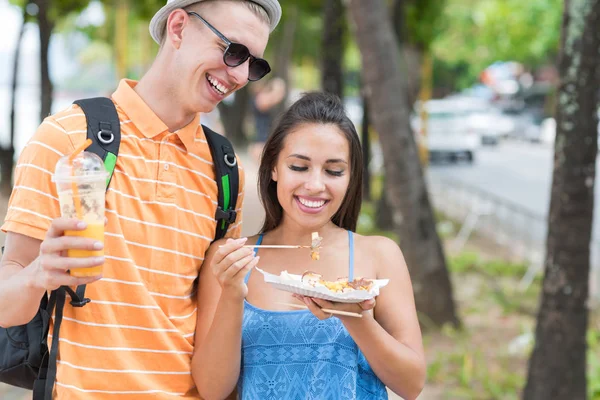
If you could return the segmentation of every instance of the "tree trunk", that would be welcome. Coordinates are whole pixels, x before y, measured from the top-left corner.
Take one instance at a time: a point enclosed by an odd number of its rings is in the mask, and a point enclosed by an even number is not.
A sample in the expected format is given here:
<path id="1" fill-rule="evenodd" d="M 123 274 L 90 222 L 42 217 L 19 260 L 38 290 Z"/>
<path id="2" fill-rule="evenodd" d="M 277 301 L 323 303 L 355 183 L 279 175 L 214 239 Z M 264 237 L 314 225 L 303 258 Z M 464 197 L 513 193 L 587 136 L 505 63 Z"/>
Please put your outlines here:
<path id="1" fill-rule="evenodd" d="M 369 127 L 370 123 L 369 118 L 369 110 L 367 96 L 363 94 L 362 98 L 363 104 L 363 116 L 362 123 L 361 140 L 363 156 L 363 198 L 366 202 L 371 200 L 371 172 L 370 168 L 371 156 L 371 144 L 369 132 Z"/>
<path id="2" fill-rule="evenodd" d="M 444 254 L 435 225 L 434 217 L 417 152 L 416 144 L 409 125 L 410 106 L 408 102 L 406 77 L 402 72 L 399 61 L 400 55 L 398 42 L 395 37 L 384 0 L 350 0 L 350 9 L 355 26 L 357 40 L 362 56 L 364 81 L 367 91 L 373 124 L 379 135 L 383 151 L 386 181 L 384 192 L 392 210 L 395 229 L 400 238 L 401 244 L 413 281 L 417 309 L 429 321 L 439 326 L 445 323 L 459 325 Z"/>
<path id="3" fill-rule="evenodd" d="M 48 53 L 50 40 L 53 28 L 53 24 L 49 18 L 49 14 L 50 0 L 35 0 L 34 3 L 38 6 L 39 10 L 37 16 L 38 20 L 40 43 L 40 62 L 41 84 L 41 112 L 40 116 L 42 120 L 52 113 L 53 87 L 49 72 L 49 64 Z"/>
<path id="4" fill-rule="evenodd" d="M 321 69 L 322 73 L 321 80 L 321 85 L 323 90 L 337 95 L 338 97 L 343 98 L 343 70 L 342 66 L 344 51 L 344 38 L 346 19 L 342 0 L 325 0 L 324 5 L 323 32 L 322 51 L 321 58 L 322 64 Z"/>
<path id="5" fill-rule="evenodd" d="M 383 231 L 393 231 L 395 228 L 393 217 L 393 211 L 385 194 L 385 190 L 387 183 L 386 177 L 384 172 L 382 187 L 383 192 L 380 197 L 377 201 L 376 213 L 375 218 L 375 222 L 378 228 Z"/>
<path id="6" fill-rule="evenodd" d="M 248 144 L 248 139 L 245 130 L 245 119 L 249 107 L 250 97 L 248 86 L 246 86 L 236 92 L 232 103 L 221 102 L 218 106 L 221 121 L 225 130 L 224 134 L 231 140 L 236 149 L 245 149 Z"/>
<path id="7" fill-rule="evenodd" d="M 8 197 L 12 190 L 12 175 L 14 164 L 14 141 L 16 129 L 16 102 L 20 56 L 22 39 L 25 31 L 27 12 L 26 13 L 27 3 L 23 8 L 23 19 L 16 42 L 14 52 L 13 65 L 11 89 L 11 99 L 9 129 L 9 147 L 5 149 L 0 149 L 0 193 Z"/>
<path id="8" fill-rule="evenodd" d="M 392 26 L 399 45 L 400 57 L 402 68 L 402 73 L 406 75 L 407 88 L 406 93 L 408 105 L 413 105 L 417 97 L 419 86 L 420 57 L 416 47 L 408 45 L 409 39 L 405 21 L 405 8 L 408 4 L 406 0 L 395 0 L 392 5 L 391 16 L 392 14 Z M 376 224 L 378 228 L 385 231 L 389 231 L 394 229 L 394 225 L 391 207 L 388 203 L 386 196 L 381 196 L 378 201 L 376 212 Z M 385 176 L 383 185 L 385 188 Z"/>
<path id="9" fill-rule="evenodd" d="M 590 248 L 593 215 L 595 170 L 597 147 L 597 108 L 599 104 L 598 91 L 600 84 L 600 31 L 600 0 L 566 0 L 565 4 L 562 31 L 562 45 L 559 66 L 561 81 L 559 88 L 554 165 L 548 232 L 546 248 L 545 273 L 536 330 L 536 344 L 529 363 L 528 378 L 523 398 L 527 400 L 586 399 L 586 334 L 588 323 L 588 310 L 587 306 L 589 286 Z"/>
<path id="10" fill-rule="evenodd" d="M 417 47 L 412 45 L 402 45 L 402 58 L 405 64 L 405 70 L 407 75 L 408 89 L 408 101 L 410 105 L 414 105 L 418 98 L 421 87 L 422 75 L 421 77 L 422 64 L 424 60 L 423 51 Z"/>

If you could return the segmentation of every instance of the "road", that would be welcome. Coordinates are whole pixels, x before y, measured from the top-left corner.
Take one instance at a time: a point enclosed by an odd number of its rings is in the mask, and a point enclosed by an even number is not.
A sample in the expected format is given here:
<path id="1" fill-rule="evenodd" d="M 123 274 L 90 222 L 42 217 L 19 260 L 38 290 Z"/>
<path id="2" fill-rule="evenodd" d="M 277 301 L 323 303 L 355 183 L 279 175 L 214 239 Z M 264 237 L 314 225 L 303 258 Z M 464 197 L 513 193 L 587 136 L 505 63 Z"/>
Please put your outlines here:
<path id="1" fill-rule="evenodd" d="M 432 165 L 428 169 L 428 176 L 433 179 L 452 179 L 509 201 L 525 209 L 534 214 L 546 217 L 548 213 L 553 164 L 553 146 L 546 144 L 538 144 L 506 141 L 501 143 L 496 147 L 484 147 L 477 151 L 475 165 L 459 164 L 455 165 L 447 164 Z M 597 212 L 594 218 L 594 237 L 600 240 L 600 219 Z M 600 199 L 600 184 L 597 177 L 595 188 L 596 199 Z"/>

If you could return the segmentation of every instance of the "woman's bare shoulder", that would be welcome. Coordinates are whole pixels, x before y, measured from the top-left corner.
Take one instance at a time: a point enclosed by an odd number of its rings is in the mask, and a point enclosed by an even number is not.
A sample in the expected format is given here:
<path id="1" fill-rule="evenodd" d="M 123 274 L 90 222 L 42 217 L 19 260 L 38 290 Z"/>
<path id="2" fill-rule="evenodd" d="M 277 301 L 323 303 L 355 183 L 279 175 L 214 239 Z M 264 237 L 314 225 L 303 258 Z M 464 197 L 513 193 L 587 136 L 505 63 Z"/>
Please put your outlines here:
<path id="1" fill-rule="evenodd" d="M 389 256 L 393 256 L 401 253 L 400 249 L 398 245 L 395 241 L 388 237 L 383 236 L 367 235 L 354 234 L 356 247 L 359 251 L 365 251 L 374 253 L 378 253 L 385 257 Z"/>
<path id="2" fill-rule="evenodd" d="M 365 262 L 371 264 L 375 275 L 380 278 L 387 278 L 398 273 L 404 274 L 407 268 L 405 262 L 402 252 L 398 244 L 390 238 L 383 236 L 377 236 L 355 235 L 356 248 L 355 251 L 359 253 L 358 256 Z"/>

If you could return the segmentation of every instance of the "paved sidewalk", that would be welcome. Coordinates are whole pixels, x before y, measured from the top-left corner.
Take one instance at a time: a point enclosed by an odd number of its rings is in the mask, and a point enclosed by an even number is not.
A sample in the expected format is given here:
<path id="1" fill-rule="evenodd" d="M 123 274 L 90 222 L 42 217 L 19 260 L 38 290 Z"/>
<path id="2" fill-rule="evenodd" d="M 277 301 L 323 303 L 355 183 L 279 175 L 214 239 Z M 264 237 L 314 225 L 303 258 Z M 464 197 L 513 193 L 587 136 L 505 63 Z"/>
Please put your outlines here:
<path id="1" fill-rule="evenodd" d="M 31 392 L 22 389 L 9 386 L 4 384 L 0 384 L 0 399 L 5 400 L 22 400 L 31 399 Z"/>

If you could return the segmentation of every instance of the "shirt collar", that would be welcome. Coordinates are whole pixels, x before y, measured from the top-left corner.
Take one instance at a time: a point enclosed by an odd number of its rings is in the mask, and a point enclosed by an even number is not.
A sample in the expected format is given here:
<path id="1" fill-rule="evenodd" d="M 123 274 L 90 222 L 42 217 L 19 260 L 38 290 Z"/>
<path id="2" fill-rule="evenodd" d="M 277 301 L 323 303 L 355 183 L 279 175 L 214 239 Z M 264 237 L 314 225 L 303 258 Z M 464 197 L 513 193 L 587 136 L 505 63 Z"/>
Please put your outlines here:
<path id="1" fill-rule="evenodd" d="M 117 89 L 113 94 L 113 98 L 118 105 L 131 120 L 131 121 L 142 134 L 149 138 L 154 137 L 163 132 L 168 131 L 168 127 L 164 123 L 151 109 L 135 91 L 133 88 L 137 85 L 137 81 L 122 79 Z"/>
<path id="2" fill-rule="evenodd" d="M 196 114 L 193 121 L 184 127 L 175 132 L 188 151 L 193 149 L 197 137 L 202 134 L 202 128 L 200 124 L 200 114 Z"/>
<path id="3" fill-rule="evenodd" d="M 166 125 L 143 100 L 133 88 L 137 85 L 137 81 L 122 79 L 117 89 L 112 96 L 114 100 L 140 132 L 147 138 L 152 138 L 169 130 Z M 184 127 L 175 132 L 178 136 L 188 151 L 193 148 L 196 138 L 204 136 L 200 124 L 200 115 L 196 114 L 194 120 Z"/>

